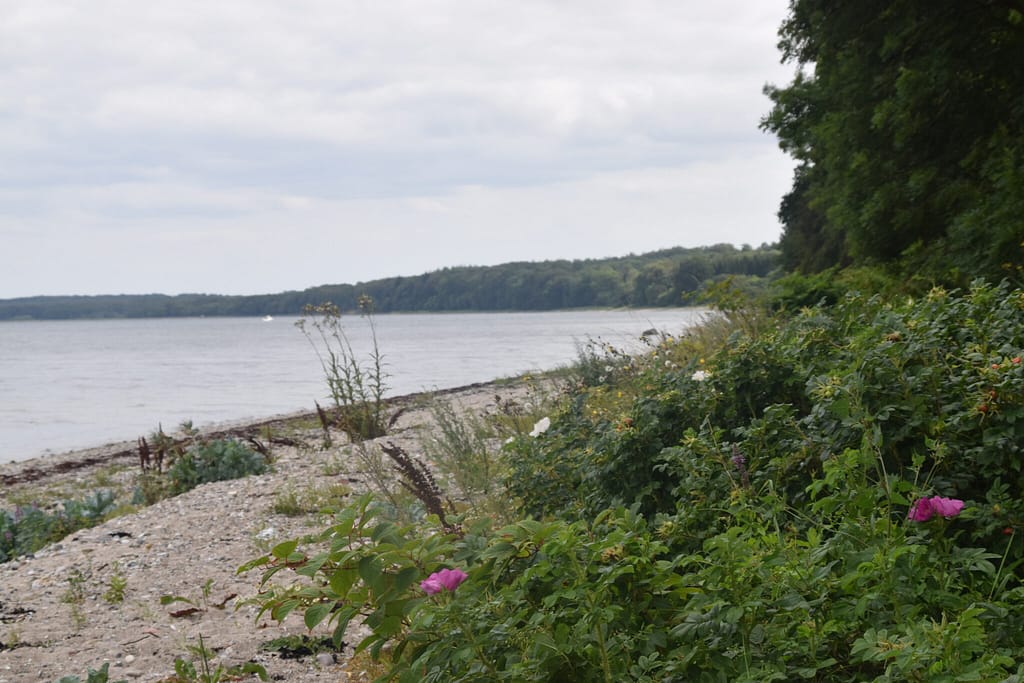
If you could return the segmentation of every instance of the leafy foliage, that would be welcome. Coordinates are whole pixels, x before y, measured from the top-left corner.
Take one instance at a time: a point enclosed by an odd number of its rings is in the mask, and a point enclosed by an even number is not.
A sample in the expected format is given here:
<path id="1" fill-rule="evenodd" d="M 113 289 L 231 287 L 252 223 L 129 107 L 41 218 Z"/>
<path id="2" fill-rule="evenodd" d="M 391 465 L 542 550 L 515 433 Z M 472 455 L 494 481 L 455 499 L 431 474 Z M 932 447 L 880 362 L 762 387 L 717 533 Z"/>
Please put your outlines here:
<path id="1" fill-rule="evenodd" d="M 0 509 L 0 562 L 5 562 L 21 555 L 32 553 L 47 545 L 81 529 L 91 527 L 103 522 L 114 509 L 114 495 L 108 491 L 97 491 L 81 500 L 68 500 L 54 510 L 46 510 L 31 506 L 18 506 L 13 513 Z"/>
<path id="2" fill-rule="evenodd" d="M 325 301 L 335 301 L 349 310 L 358 308 L 359 296 L 368 295 L 375 301 L 377 312 L 410 311 L 438 311 L 549 310 L 581 307 L 654 306 L 675 306 L 693 302 L 705 283 L 730 274 L 763 279 L 778 267 L 779 251 L 769 244 L 754 248 L 721 244 L 707 247 L 669 249 L 617 258 L 504 264 L 496 266 L 448 268 L 411 277 L 396 277 L 355 284 L 324 285 L 300 291 L 250 296 L 184 294 L 175 296 L 149 295 L 42 297 L 0 300 L 0 319 L 35 319 L 141 317 L 297 315 L 307 306 L 315 306 Z"/>
<path id="3" fill-rule="evenodd" d="M 761 125 L 779 136 L 780 146 L 800 162 L 791 191 L 779 211 L 786 228 L 781 244 L 786 266 L 812 272 L 836 265 L 903 260 L 907 274 L 962 283 L 975 276 L 1020 278 L 1019 266 L 1024 262 L 1024 184 L 1020 183 L 1024 153 L 1024 111 L 1018 93 L 1024 85 L 1024 76 L 1018 66 L 1024 59 L 1024 5 L 990 0 L 971 2 L 908 0 L 847 3 L 840 7 L 824 0 L 795 0 L 779 32 L 783 59 L 798 64 L 798 74 L 788 86 L 766 88 L 775 105 Z"/>
<path id="4" fill-rule="evenodd" d="M 510 488 L 522 518 L 500 527 L 481 519 L 452 534 L 436 520 L 402 527 L 381 519 L 369 496 L 343 512 L 319 540 L 329 549 L 307 552 L 290 540 L 242 569 L 264 569 L 262 609 L 278 619 L 300 610 L 309 629 L 328 623 L 338 643 L 351 619 L 363 617 L 372 634 L 357 646 L 388 665 L 385 681 L 666 681 L 900 681 L 1015 680 L 1024 673 L 1024 587 L 1021 583 L 1024 482 L 1020 452 L 1024 439 L 1024 291 L 978 283 L 963 293 L 935 289 L 919 299 L 890 300 L 847 294 L 835 307 L 808 308 L 771 326 L 744 326 L 716 350 L 688 339 L 663 341 L 645 358 L 619 368 L 610 384 L 581 387 L 546 429 L 517 437 L 506 448 Z M 457 588 L 430 595 L 419 583 L 442 568 L 456 568 L 469 575 Z M 912 515 L 918 500 L 957 499 L 940 515 Z M 306 581 L 277 583 L 283 572 L 297 574 Z"/>
<path id="5" fill-rule="evenodd" d="M 196 444 L 185 451 L 183 455 L 175 459 L 166 474 L 171 495 L 177 495 L 204 483 L 233 479 L 265 472 L 268 467 L 265 458 L 238 441 L 225 439 Z"/>

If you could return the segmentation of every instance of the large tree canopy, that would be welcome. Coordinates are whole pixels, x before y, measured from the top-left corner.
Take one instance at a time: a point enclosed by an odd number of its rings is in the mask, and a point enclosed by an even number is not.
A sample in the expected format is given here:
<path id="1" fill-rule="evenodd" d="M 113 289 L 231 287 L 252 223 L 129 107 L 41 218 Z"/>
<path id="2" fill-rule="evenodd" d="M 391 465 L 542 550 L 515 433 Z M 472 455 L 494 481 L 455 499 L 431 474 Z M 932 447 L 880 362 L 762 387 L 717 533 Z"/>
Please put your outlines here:
<path id="1" fill-rule="evenodd" d="M 861 0 L 853 3 L 828 0 L 793 0 L 779 35 L 783 59 L 798 66 L 794 81 L 786 87 L 765 88 L 775 105 L 761 125 L 779 137 L 781 147 L 800 161 L 791 193 L 784 200 L 779 215 L 784 224 L 782 248 L 788 267 L 811 272 L 840 263 L 892 262 L 902 258 L 932 275 L 947 278 L 1021 276 L 1024 234 L 1024 0 Z"/>

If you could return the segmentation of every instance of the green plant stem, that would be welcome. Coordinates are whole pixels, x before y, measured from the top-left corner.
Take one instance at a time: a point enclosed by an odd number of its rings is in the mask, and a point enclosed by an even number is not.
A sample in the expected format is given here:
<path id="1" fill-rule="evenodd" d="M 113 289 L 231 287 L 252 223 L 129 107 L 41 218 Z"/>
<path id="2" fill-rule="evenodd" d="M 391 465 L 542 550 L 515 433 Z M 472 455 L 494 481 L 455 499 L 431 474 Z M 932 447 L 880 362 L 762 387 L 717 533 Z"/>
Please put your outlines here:
<path id="1" fill-rule="evenodd" d="M 993 583 L 988 597 L 990 601 L 994 595 L 1000 581 L 1000 580 L 1010 548 L 1011 548 L 1016 534 L 1016 530 L 1014 530 L 1011 535 L 1007 543 L 1007 545 L 1002 556 L 1001 561 L 994 578 L 993 579 Z"/>
<path id="2" fill-rule="evenodd" d="M 457 609 L 453 611 L 454 621 L 462 631 L 470 640 L 474 651 L 479 659 L 484 665 L 492 676 L 492 680 L 498 680 L 498 673 L 492 662 L 489 660 L 479 644 L 478 640 L 471 629 L 467 627 L 459 616 L 460 612 Z"/>

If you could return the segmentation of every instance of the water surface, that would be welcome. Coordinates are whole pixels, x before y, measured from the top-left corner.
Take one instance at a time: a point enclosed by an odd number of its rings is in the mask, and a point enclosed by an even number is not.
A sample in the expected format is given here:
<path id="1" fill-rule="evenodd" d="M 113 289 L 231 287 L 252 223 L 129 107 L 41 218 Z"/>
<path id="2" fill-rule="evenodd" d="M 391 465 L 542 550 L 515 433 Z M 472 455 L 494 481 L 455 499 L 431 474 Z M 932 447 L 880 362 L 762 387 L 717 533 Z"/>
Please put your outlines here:
<path id="1" fill-rule="evenodd" d="M 188 419 L 198 426 L 310 409 L 326 395 L 322 372 L 312 348 L 291 319 L 229 318 L 170 318 L 158 319 L 0 322 L 0 463 L 139 437 L 162 425 L 169 430 Z M 457 386 L 566 365 L 575 359 L 577 344 L 596 337 L 619 346 L 636 345 L 638 337 L 650 327 L 676 335 L 705 313 L 697 309 L 647 309 L 643 310 L 448 314 L 388 314 L 375 317 L 379 344 L 388 364 L 390 396 Z M 353 316 L 345 324 L 356 353 L 362 357 L 370 348 L 367 321 Z"/>

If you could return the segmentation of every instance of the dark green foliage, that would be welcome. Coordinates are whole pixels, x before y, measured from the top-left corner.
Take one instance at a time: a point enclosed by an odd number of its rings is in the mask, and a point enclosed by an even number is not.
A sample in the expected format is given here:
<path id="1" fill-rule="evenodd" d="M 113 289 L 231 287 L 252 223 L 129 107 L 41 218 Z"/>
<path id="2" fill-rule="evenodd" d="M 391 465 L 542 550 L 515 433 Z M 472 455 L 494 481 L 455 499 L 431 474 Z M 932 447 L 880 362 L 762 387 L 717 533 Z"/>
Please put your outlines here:
<path id="1" fill-rule="evenodd" d="M 282 659 L 296 659 L 315 655 L 323 652 L 332 653 L 339 653 L 344 649 L 335 646 L 330 636 L 314 637 L 302 634 L 296 635 L 283 636 L 262 644 L 261 648 L 266 651 L 278 653 Z"/>
<path id="2" fill-rule="evenodd" d="M 978 285 L 961 297 L 937 289 L 918 301 L 895 306 L 852 296 L 831 310 L 810 309 L 758 339 L 735 335 L 709 364 L 706 379 L 694 379 L 694 367 L 665 370 L 643 380 L 651 390 L 634 401 L 622 424 L 586 422 L 579 408 L 567 411 L 544 438 L 519 447 L 510 486 L 530 512 L 585 512 L 590 515 L 613 504 L 638 505 L 646 512 L 673 511 L 678 498 L 670 493 L 685 482 L 695 459 L 730 456 L 733 444 L 750 458 L 752 476 L 770 478 L 798 493 L 820 471 L 822 459 L 870 443 L 889 473 L 910 469 L 915 457 L 927 457 L 931 485 L 943 495 L 983 501 L 995 480 L 1010 487 L 999 499 L 1004 509 L 1024 493 L 1021 451 L 1024 445 L 1024 304 L 1019 291 Z M 541 484 L 539 477 L 557 478 L 558 471 L 573 472 L 559 496 L 559 483 Z"/>
<path id="3" fill-rule="evenodd" d="M 265 458 L 238 441 L 230 440 L 217 440 L 194 445 L 172 463 L 166 474 L 166 479 L 169 483 L 170 495 L 177 495 L 205 483 L 239 478 L 265 472 L 267 465 Z"/>
<path id="4" fill-rule="evenodd" d="M 411 311 L 440 311 L 549 310 L 581 307 L 678 306 L 692 302 L 706 281 L 731 274 L 763 279 L 779 266 L 779 251 L 769 244 L 754 248 L 721 244 L 708 247 L 668 249 L 645 254 L 605 259 L 512 263 L 495 266 L 448 268 L 412 277 L 396 277 L 355 284 L 325 285 L 296 292 L 254 296 L 180 295 L 41 297 L 0 300 L 0 320 L 21 319 L 298 315 L 304 307 L 332 301 L 354 310 L 361 294 L 373 298 L 376 312 Z"/>
<path id="5" fill-rule="evenodd" d="M 836 306 L 808 308 L 752 334 L 737 332 L 719 349 L 681 362 L 663 361 L 672 343 L 659 344 L 654 356 L 617 368 L 611 385 L 583 386 L 545 431 L 519 436 L 507 446 L 511 489 L 526 519 L 495 529 L 482 520 L 455 536 L 434 525 L 403 527 L 376 521 L 368 498 L 342 513 L 322 538 L 331 551 L 309 556 L 290 540 L 247 566 L 265 568 L 264 609 L 277 619 L 303 609 L 308 627 L 329 621 L 338 641 L 349 619 L 362 613 L 372 633 L 360 646 L 379 656 L 390 640 L 389 680 L 408 681 L 898 681 L 1014 681 L 1024 674 L 1024 503 L 1024 291 L 978 283 L 966 292 L 931 291 L 916 300 L 845 295 Z M 963 511 L 917 520 L 908 517 L 917 501 L 934 495 L 963 501 Z M 469 576 L 454 590 L 428 595 L 418 584 L 441 567 L 458 568 Z M 268 580 L 285 569 L 314 580 L 274 590 Z"/>
<path id="6" fill-rule="evenodd" d="M 975 276 L 1019 278 L 1024 236 L 1022 165 L 1024 157 L 1024 107 L 1019 94 L 1024 86 L 1024 7 L 1016 2 L 939 0 L 877 0 L 838 4 L 824 0 L 795 0 L 780 30 L 782 57 L 801 68 L 791 85 L 766 89 L 776 105 L 761 125 L 779 136 L 780 145 L 801 163 L 792 189 L 779 213 L 786 226 L 781 244 L 786 266 L 809 272 L 847 263 L 847 255 L 857 263 L 905 260 L 907 274 L 963 284 Z"/>
<path id="7" fill-rule="evenodd" d="M 78 530 L 91 527 L 103 522 L 114 506 L 114 494 L 108 491 L 98 491 L 82 500 L 68 500 L 55 510 L 50 511 L 31 506 L 20 506 L 12 513 L 0 509 L 0 562 L 5 562 L 25 554 L 29 554 Z"/>

